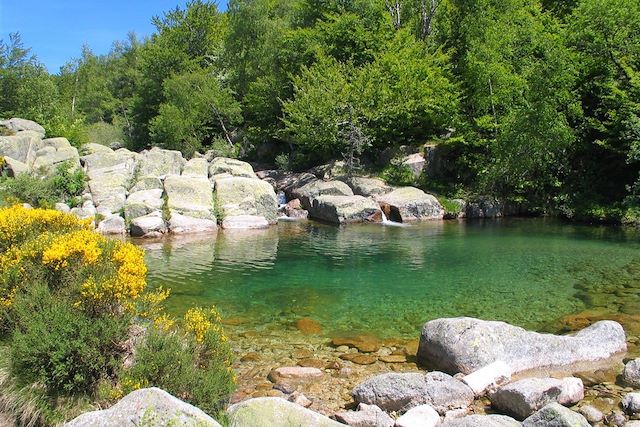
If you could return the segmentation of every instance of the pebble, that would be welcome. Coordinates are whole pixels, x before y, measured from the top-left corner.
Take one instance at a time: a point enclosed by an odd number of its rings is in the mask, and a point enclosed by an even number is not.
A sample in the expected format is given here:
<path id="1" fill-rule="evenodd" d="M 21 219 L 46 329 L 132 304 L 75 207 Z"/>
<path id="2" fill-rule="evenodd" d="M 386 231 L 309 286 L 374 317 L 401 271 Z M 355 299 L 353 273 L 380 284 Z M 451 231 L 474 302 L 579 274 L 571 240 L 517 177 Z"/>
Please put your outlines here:
<path id="1" fill-rule="evenodd" d="M 593 423 L 601 422 L 604 418 L 604 414 L 599 410 L 593 406 L 589 405 L 586 405 L 579 408 L 579 412 L 586 418 L 588 422 Z"/>
<path id="2" fill-rule="evenodd" d="M 363 354 L 359 354 L 354 356 L 351 360 L 353 363 L 361 365 L 369 365 L 374 363 L 377 361 L 377 357 L 373 356 L 374 355 Z"/>
<path id="3" fill-rule="evenodd" d="M 298 361 L 298 365 L 302 367 L 311 367 L 321 369 L 325 368 L 326 364 L 326 362 L 322 360 L 313 358 L 305 358 L 307 359 L 302 359 Z"/>
<path id="4" fill-rule="evenodd" d="M 402 355 L 385 355 L 387 356 L 383 356 L 379 357 L 379 360 L 386 363 L 404 363 L 407 361 L 406 356 Z"/>
<path id="5" fill-rule="evenodd" d="M 322 331 L 322 326 L 318 322 L 311 318 L 307 317 L 303 317 L 295 321 L 295 326 L 298 330 L 304 334 L 320 334 Z"/>
<path id="6" fill-rule="evenodd" d="M 307 349 L 299 349 L 292 352 L 291 357 L 295 359 L 305 359 L 310 358 L 313 356 L 313 352 Z"/>

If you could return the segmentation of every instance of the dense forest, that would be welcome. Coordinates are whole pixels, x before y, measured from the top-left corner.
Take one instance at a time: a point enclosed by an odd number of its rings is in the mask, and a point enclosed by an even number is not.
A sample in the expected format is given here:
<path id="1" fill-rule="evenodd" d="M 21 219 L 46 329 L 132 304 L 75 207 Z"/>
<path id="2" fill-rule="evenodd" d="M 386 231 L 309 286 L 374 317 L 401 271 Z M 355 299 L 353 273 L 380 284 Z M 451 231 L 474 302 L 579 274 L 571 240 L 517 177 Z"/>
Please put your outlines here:
<path id="1" fill-rule="evenodd" d="M 181 150 L 187 157 L 209 149 L 298 171 L 355 152 L 368 165 L 385 151 L 436 143 L 444 165 L 439 175 L 426 177 L 415 184 L 448 197 L 488 194 L 526 206 L 530 212 L 541 212 L 579 219 L 634 221 L 640 211 L 640 5 L 637 0 L 460 0 L 231 0 L 223 13 L 216 4 L 197 0 L 153 18 L 156 32 L 142 41 L 132 33 L 126 41 L 116 41 L 108 55 L 97 55 L 85 47 L 80 58 L 71 60 L 56 74 L 50 74 L 15 34 L 0 44 L 0 117 L 24 117 L 42 123 L 50 136 L 64 135 L 74 143 L 123 141 L 128 148 L 139 150 L 152 146 Z"/>

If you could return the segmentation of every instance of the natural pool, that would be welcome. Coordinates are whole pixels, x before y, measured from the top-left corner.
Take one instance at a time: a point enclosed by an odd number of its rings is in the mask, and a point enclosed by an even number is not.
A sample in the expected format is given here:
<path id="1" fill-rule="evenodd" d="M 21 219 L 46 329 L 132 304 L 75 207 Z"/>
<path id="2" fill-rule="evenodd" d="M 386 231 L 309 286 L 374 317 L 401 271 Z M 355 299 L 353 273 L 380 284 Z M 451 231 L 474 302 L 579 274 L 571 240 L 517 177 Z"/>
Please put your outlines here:
<path id="1" fill-rule="evenodd" d="M 433 318 L 462 315 L 501 320 L 533 329 L 541 329 L 562 316 L 594 307 L 614 313 L 640 310 L 639 275 L 628 265 L 640 256 L 640 233 L 620 228 L 571 225 L 548 219 L 503 219 L 499 220 L 427 222 L 404 228 L 372 224 L 335 227 L 312 222 L 282 223 L 267 230 L 243 231 L 221 231 L 215 236 L 190 236 L 152 242 L 138 241 L 146 250 L 150 285 L 171 287 L 170 309 L 178 313 L 193 305 L 215 304 L 224 316 L 240 319 L 246 327 L 259 331 L 263 328 L 287 330 L 297 318 L 310 317 L 321 324 L 325 335 L 366 333 L 379 336 L 416 339 L 422 323 Z M 626 275 L 622 283 L 611 283 L 620 278 L 619 271 Z"/>

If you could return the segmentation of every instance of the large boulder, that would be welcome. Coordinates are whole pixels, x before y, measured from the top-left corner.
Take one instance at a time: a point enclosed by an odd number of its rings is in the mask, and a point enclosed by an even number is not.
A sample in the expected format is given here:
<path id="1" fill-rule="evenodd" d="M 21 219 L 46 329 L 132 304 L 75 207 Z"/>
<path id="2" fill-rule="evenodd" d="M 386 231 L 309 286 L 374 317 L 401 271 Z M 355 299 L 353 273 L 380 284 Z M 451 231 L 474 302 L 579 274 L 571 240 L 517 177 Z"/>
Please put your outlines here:
<path id="1" fill-rule="evenodd" d="M 382 213 L 376 202 L 371 199 L 360 196 L 344 196 L 322 195 L 313 199 L 312 204 L 309 208 L 309 217 L 320 220 L 336 224 L 354 223 L 361 222 L 382 222 Z"/>
<path id="2" fill-rule="evenodd" d="M 152 175 L 153 176 L 180 175 L 185 162 L 180 151 L 161 149 L 155 146 L 154 148 L 141 152 L 139 170 L 139 174 L 142 176 Z"/>
<path id="3" fill-rule="evenodd" d="M 126 233 L 125 220 L 121 217 L 117 215 L 113 215 L 104 219 L 98 224 L 97 231 L 103 234 L 112 235 L 121 235 Z"/>
<path id="4" fill-rule="evenodd" d="M 67 163 L 72 169 L 80 169 L 80 158 L 77 149 L 71 146 L 67 140 L 63 138 L 56 138 L 56 140 L 61 140 L 66 142 L 66 146 L 61 144 L 57 147 L 53 145 L 46 145 L 36 151 L 31 170 L 39 172 L 41 171 L 45 174 L 51 174 L 55 173 L 57 167 L 63 163 Z"/>
<path id="5" fill-rule="evenodd" d="M 215 188 L 217 209 L 221 212 L 222 220 L 228 219 L 235 216 L 261 216 L 270 224 L 275 224 L 277 221 L 277 210 L 278 206 L 276 194 L 272 186 L 266 182 L 254 178 L 242 177 L 229 177 L 216 180 Z"/>
<path id="6" fill-rule="evenodd" d="M 163 190 L 159 189 L 152 189 L 150 190 L 143 190 L 130 193 L 126 200 L 124 207 L 125 218 L 129 221 L 148 214 L 155 211 L 162 209 L 163 205 L 163 200 L 162 198 Z"/>
<path id="7" fill-rule="evenodd" d="M 85 156 L 100 153 L 110 153 L 114 151 L 110 148 L 108 146 L 96 143 L 86 143 L 81 146 L 80 150 L 82 155 Z"/>
<path id="8" fill-rule="evenodd" d="M 170 175 L 164 180 L 164 187 L 167 198 L 167 204 L 168 208 L 182 214 L 196 218 L 215 220 L 213 210 L 214 204 L 213 193 L 209 179 L 202 177 L 197 177 Z"/>
<path id="9" fill-rule="evenodd" d="M 590 425 L 582 415 L 571 410 L 557 403 L 551 403 L 529 417 L 523 421 L 522 426 L 525 427 L 590 427 Z"/>
<path id="10" fill-rule="evenodd" d="M 157 237 L 167 233 L 167 227 L 162 215 L 158 210 L 154 212 L 149 214 L 135 219 L 131 221 L 130 230 L 130 234 L 135 237 Z"/>
<path id="11" fill-rule="evenodd" d="M 626 351 L 626 340 L 624 330 L 619 323 L 612 321 L 599 321 L 571 336 L 562 336 L 533 332 L 498 321 L 486 321 L 474 318 L 462 317 L 437 319 L 428 322 L 423 326 L 417 355 L 419 363 L 429 367 L 451 373 L 461 372 L 467 374 L 498 360 L 505 362 L 511 369 L 514 374 L 526 371 L 544 369 L 564 371 L 588 363 L 607 360 L 613 356 Z"/>
<path id="12" fill-rule="evenodd" d="M 4 165 L 2 168 L 4 172 L 5 170 L 10 177 L 14 177 L 22 173 L 28 173 L 29 169 L 28 165 L 24 163 L 7 156 L 4 156 Z"/>
<path id="13" fill-rule="evenodd" d="M 355 195 L 359 195 L 367 197 L 378 196 L 391 192 L 394 189 L 379 178 L 357 177 L 346 177 L 341 179 L 349 185 Z"/>
<path id="14" fill-rule="evenodd" d="M 299 199 L 303 208 L 310 211 L 313 203 L 316 198 L 323 195 L 336 196 L 354 196 L 353 192 L 349 186 L 343 182 L 339 181 L 328 181 L 316 180 L 307 183 L 299 188 L 295 188 L 290 191 L 289 199 Z"/>
<path id="15" fill-rule="evenodd" d="M 277 397 L 262 397 L 247 400 L 231 406 L 228 410 L 228 422 L 229 427 L 263 427 L 267 426 L 290 427 L 344 427 L 344 425 L 327 417 L 296 404 Z"/>
<path id="16" fill-rule="evenodd" d="M 219 175 L 227 174 L 236 177 L 243 177 L 257 179 L 257 177 L 251 165 L 248 163 L 235 159 L 220 157 L 214 158 L 209 166 L 209 176 L 212 177 Z"/>
<path id="17" fill-rule="evenodd" d="M 134 185 L 130 188 L 129 192 L 132 193 L 145 190 L 151 190 L 158 189 L 163 190 L 164 187 L 162 182 L 159 177 L 155 176 L 145 176 L 137 178 L 137 179 Z"/>
<path id="18" fill-rule="evenodd" d="M 31 131 L 25 131 L 13 136 L 0 136 L 0 156 L 9 157 L 27 165 L 32 165 L 35 158 L 36 151 L 42 147 L 42 142 L 41 137 L 38 133 Z"/>
<path id="19" fill-rule="evenodd" d="M 146 425 L 161 426 L 171 425 L 185 427 L 189 426 L 208 427 L 222 427 L 216 421 L 201 410 L 181 400 L 158 388 L 147 388 L 133 391 L 111 407 L 107 409 L 84 413 L 63 426 L 68 427 L 116 427 Z"/>
<path id="20" fill-rule="evenodd" d="M 31 131 L 35 133 L 42 139 L 45 135 L 45 129 L 39 124 L 33 121 L 25 119 L 19 118 L 11 118 L 11 119 L 0 121 L 0 125 L 4 126 L 9 129 L 15 132 Z"/>
<path id="21" fill-rule="evenodd" d="M 199 177 L 208 178 L 208 168 L 209 164 L 206 159 L 202 158 L 193 158 L 186 162 L 182 171 L 182 176 Z"/>
<path id="22" fill-rule="evenodd" d="M 503 214 L 503 206 L 497 199 L 487 196 L 482 196 L 475 199 L 468 201 L 465 207 L 465 218 L 492 218 L 501 217 Z"/>
<path id="23" fill-rule="evenodd" d="M 83 156 L 81 159 L 84 164 L 89 180 L 89 187 L 95 206 L 114 213 L 120 211 L 124 206 L 128 189 L 132 186 L 136 173 L 139 155 L 123 148 L 118 150 L 110 152 L 105 151 Z"/>
<path id="24" fill-rule="evenodd" d="M 283 191 L 286 195 L 288 200 L 297 198 L 293 194 L 293 190 L 300 188 L 309 183 L 317 181 L 317 177 L 314 175 L 306 172 L 300 173 L 293 173 L 290 172 L 286 173 L 275 175 L 273 184 L 276 191 Z"/>
<path id="25" fill-rule="evenodd" d="M 196 233 L 215 232 L 217 229 L 217 224 L 215 220 L 207 219 L 195 218 L 181 214 L 172 210 L 168 224 L 170 232 L 175 234 Z"/>
<path id="26" fill-rule="evenodd" d="M 436 198 L 432 195 L 425 193 L 421 190 L 413 187 L 401 187 L 377 198 L 378 202 L 388 219 L 398 222 L 406 222 L 422 220 L 442 219 L 444 214 L 444 210 Z"/>
<path id="27" fill-rule="evenodd" d="M 554 402 L 567 406 L 573 405 L 584 398 L 584 389 L 581 379 L 568 377 L 563 379 L 547 378 L 529 378 L 520 380 L 499 388 L 489 396 L 493 407 L 504 413 L 508 413 L 520 419 L 526 418 L 548 404 Z"/>
<path id="28" fill-rule="evenodd" d="M 367 404 L 373 404 L 387 411 L 403 411 L 419 405 L 428 404 L 443 416 L 449 410 L 467 408 L 474 400 L 474 392 L 460 381 L 442 372 L 430 372 L 426 374 L 420 373 L 387 373 L 378 375 L 368 379 L 354 388 L 353 395 L 356 401 Z"/>
<path id="29" fill-rule="evenodd" d="M 440 427 L 519 427 L 523 424 L 512 418 L 504 415 L 493 415 L 470 415 L 458 418 L 448 419 L 441 424 Z"/>

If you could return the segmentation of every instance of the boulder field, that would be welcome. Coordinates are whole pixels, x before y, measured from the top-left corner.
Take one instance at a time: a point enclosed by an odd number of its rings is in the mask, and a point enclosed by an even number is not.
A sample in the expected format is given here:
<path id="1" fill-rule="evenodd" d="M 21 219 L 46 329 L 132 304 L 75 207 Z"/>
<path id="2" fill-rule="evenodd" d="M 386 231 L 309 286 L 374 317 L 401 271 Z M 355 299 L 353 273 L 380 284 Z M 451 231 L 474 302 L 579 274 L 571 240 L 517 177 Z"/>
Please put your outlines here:
<path id="1" fill-rule="evenodd" d="M 311 409 L 320 409 L 301 392 L 306 385 L 318 384 L 324 377 L 338 373 L 326 367 L 284 366 L 272 370 L 268 377 L 280 397 L 255 397 L 230 405 L 224 415 L 225 425 L 237 427 L 253 427 L 272 426 L 285 427 L 312 426 L 323 427 L 346 425 L 361 427 L 547 427 L 632 426 L 640 414 L 640 393 L 633 391 L 640 359 L 628 361 L 623 371 L 616 357 L 625 352 L 625 336 L 616 322 L 599 322 L 571 336 L 540 334 L 505 324 L 468 318 L 436 319 L 425 324 L 418 353 L 423 358 L 426 346 L 438 348 L 438 352 L 429 353 L 429 361 L 436 365 L 448 367 L 448 371 L 392 372 L 377 374 L 356 385 L 352 391 L 354 409 L 322 414 Z M 198 409 L 156 388 L 133 391 L 109 409 L 86 413 L 67 423 L 69 427 L 96 425 L 112 426 L 138 423 L 145 414 L 152 413 L 158 425 L 217 426 L 217 422 Z M 550 359 L 554 359 L 553 366 L 560 370 L 573 372 L 579 364 L 607 360 L 618 372 L 623 383 L 617 409 L 604 413 L 593 406 L 586 394 L 593 394 L 578 376 L 557 376 L 539 375 L 519 377 L 524 371 L 530 374 L 534 359 L 510 357 L 523 351 L 532 351 L 527 345 L 535 345 L 537 366 L 548 368 Z M 479 360 L 458 365 L 460 347 L 471 346 Z M 480 340 L 473 330 L 480 330 L 491 339 Z M 450 346 L 450 341 L 457 336 L 460 346 Z M 331 345 L 345 346 L 339 339 Z M 464 360 L 471 361 L 470 353 L 465 353 Z M 430 334 L 435 324 L 438 334 Z"/>
<path id="2" fill-rule="evenodd" d="M 170 233 L 212 233 L 219 227 L 230 229 L 265 228 L 277 223 L 278 219 L 299 220 L 309 218 L 335 224 L 366 222 L 382 222 L 385 218 L 397 222 L 440 220 L 445 217 L 444 209 L 435 197 L 413 187 L 394 188 L 378 178 L 347 176 L 341 162 L 320 166 L 303 173 L 293 173 L 274 170 L 254 171 L 250 164 L 239 160 L 215 156 L 211 151 L 188 160 L 178 151 L 155 147 L 138 153 L 122 148 L 115 149 L 95 143 L 85 144 L 78 150 L 64 138 L 45 138 L 45 130 L 38 123 L 14 117 L 0 122 L 14 135 L 0 136 L 0 155 L 4 160 L 4 168 L 10 177 L 23 173 L 50 175 L 62 163 L 85 170 L 87 183 L 80 205 L 72 207 L 58 204 L 57 209 L 68 211 L 82 218 L 93 218 L 98 230 L 106 234 L 130 234 L 134 236 L 155 237 Z M 497 200 L 484 197 L 468 203 L 461 201 L 461 213 L 457 216 L 448 212 L 445 218 L 468 217 L 472 218 L 501 216 L 503 208 Z"/>

